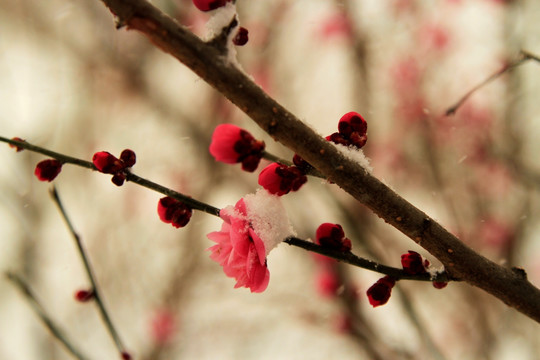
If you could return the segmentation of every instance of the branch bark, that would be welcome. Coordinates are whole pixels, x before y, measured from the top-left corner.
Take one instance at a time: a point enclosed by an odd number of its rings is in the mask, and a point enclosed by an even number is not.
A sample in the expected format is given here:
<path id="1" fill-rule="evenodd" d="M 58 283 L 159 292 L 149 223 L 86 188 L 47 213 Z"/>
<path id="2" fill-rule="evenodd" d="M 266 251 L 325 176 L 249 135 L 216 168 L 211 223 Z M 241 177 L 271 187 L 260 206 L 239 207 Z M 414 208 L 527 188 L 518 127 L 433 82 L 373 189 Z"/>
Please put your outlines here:
<path id="1" fill-rule="evenodd" d="M 225 96 L 252 119 L 273 138 L 301 156 L 329 179 L 370 209 L 385 221 L 399 230 L 441 261 L 451 277 L 460 279 L 484 290 L 540 323 L 540 291 L 529 282 L 523 270 L 505 268 L 489 260 L 468 247 L 434 220 L 400 196 L 366 171 L 363 167 L 342 155 L 335 146 L 321 137 L 276 101 L 270 97 L 244 73 L 226 60 L 222 50 L 203 41 L 145 0 L 102 0 L 117 18 L 117 24 L 142 33 L 154 44 L 177 59 Z"/>

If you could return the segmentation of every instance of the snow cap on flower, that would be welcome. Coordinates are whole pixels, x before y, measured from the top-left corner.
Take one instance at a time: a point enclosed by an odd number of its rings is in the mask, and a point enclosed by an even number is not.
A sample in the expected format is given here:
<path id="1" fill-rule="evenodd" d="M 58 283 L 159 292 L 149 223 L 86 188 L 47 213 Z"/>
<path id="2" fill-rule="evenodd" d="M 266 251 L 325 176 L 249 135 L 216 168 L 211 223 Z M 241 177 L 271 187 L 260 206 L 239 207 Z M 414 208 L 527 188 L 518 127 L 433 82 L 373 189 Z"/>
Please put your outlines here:
<path id="1" fill-rule="evenodd" d="M 375 307 L 383 305 L 387 303 L 391 295 L 391 291 L 395 284 L 395 280 L 388 276 L 386 276 L 380 279 L 367 290 L 368 299 L 371 305 Z"/>
<path id="2" fill-rule="evenodd" d="M 347 252 L 351 250 L 352 246 L 350 239 L 346 238 L 343 229 L 340 224 L 322 223 L 318 228 L 316 232 L 316 243 L 322 246 L 326 247 L 343 252 Z"/>
<path id="3" fill-rule="evenodd" d="M 279 197 L 273 195 L 260 188 L 255 194 L 249 194 L 244 197 L 247 213 L 247 218 L 253 228 L 265 245 L 266 255 L 286 238 L 296 236 L 296 234 L 291 225 L 285 209 Z"/>
<path id="4" fill-rule="evenodd" d="M 37 164 L 34 173 L 37 178 L 41 181 L 46 181 L 50 182 L 55 179 L 57 175 L 61 172 L 62 164 L 61 162 L 55 159 L 48 159 L 42 161 Z"/>
<path id="5" fill-rule="evenodd" d="M 212 136 L 212 140 L 209 149 L 212 156 L 218 161 L 230 164 L 238 163 L 242 163 L 242 169 L 249 172 L 255 171 L 262 157 L 265 146 L 264 142 L 257 140 L 247 131 L 233 124 L 221 124 L 216 127 Z"/>
<path id="6" fill-rule="evenodd" d="M 272 194 L 280 196 L 287 194 L 292 191 L 297 191 L 307 180 L 307 178 L 302 171 L 295 166 L 288 166 L 276 163 L 272 163 L 262 170 L 258 179 L 258 183 L 265 189 Z"/>

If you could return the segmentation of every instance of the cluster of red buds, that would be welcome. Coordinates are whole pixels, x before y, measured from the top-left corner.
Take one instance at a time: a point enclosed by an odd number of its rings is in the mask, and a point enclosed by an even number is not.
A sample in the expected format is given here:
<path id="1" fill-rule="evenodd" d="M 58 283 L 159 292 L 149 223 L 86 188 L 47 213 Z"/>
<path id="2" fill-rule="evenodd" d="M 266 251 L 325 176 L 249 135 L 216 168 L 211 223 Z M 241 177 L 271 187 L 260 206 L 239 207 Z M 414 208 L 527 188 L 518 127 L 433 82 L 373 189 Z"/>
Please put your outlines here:
<path id="1" fill-rule="evenodd" d="M 119 186 L 123 185 L 130 168 L 136 163 L 136 155 L 131 149 L 126 149 L 121 152 L 120 159 L 105 151 L 98 152 L 93 155 L 92 161 L 96 169 L 100 172 L 113 175 L 111 180 L 115 185 Z"/>

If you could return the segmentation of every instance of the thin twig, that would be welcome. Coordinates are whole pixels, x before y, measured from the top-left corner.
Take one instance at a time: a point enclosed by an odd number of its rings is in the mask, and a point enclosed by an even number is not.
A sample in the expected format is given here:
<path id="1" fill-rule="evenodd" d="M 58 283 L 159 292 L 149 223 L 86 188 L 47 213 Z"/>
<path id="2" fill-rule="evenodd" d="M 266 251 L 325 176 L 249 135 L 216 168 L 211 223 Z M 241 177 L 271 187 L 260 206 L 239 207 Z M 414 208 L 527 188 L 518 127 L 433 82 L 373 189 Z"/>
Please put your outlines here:
<path id="1" fill-rule="evenodd" d="M 126 353 L 126 350 L 105 306 L 101 291 L 97 283 L 95 275 L 88 256 L 85 250 L 79 235 L 75 230 L 66 212 L 55 187 L 53 186 L 50 191 L 50 193 L 60 212 L 70 232 L 74 239 L 81 257 L 83 261 L 85 269 L 91 284 L 94 293 L 94 297 L 106 326 L 120 354 Z"/>
<path id="2" fill-rule="evenodd" d="M 313 252 L 321 254 L 352 265 L 391 276 L 397 280 L 402 279 L 425 281 L 441 281 L 458 280 L 454 278 L 449 278 L 445 272 L 439 273 L 436 277 L 432 277 L 425 274 L 415 275 L 406 274 L 400 269 L 391 267 L 366 259 L 357 256 L 351 253 L 345 253 L 326 248 L 304 240 L 295 238 L 290 238 L 285 240 L 288 244 Z M 131 173 L 127 173 L 126 180 L 130 181 L 139 185 L 161 193 L 186 203 L 198 210 L 203 211 L 211 215 L 219 217 L 220 213 L 220 209 L 143 178 Z M 111 327 L 113 333 L 114 329 L 101 300 L 100 294 L 95 282 L 95 277 L 79 237 L 68 218 L 54 185 L 51 190 L 51 195 L 57 204 L 64 219 L 69 229 L 75 240 L 96 295 L 96 299 L 102 311 L 106 323 Z M 10 140 L 0 136 L 0 140 L 11 143 L 29 150 L 45 154 L 55 158 L 60 161 L 63 159 L 73 159 L 76 161 L 65 161 L 73 164 L 81 166 L 84 160 L 77 159 L 36 146 L 24 141 L 23 142 Z M 123 348 L 117 335 L 113 335 L 117 344 Z"/>
<path id="3" fill-rule="evenodd" d="M 453 105 L 446 110 L 445 114 L 448 116 L 455 114 L 461 105 L 475 92 L 492 81 L 496 79 L 505 73 L 523 64 L 529 60 L 534 60 L 540 63 L 540 58 L 522 49 L 517 59 L 511 63 L 507 64 L 501 69 L 495 72 L 483 81 L 475 86 L 464 95 Z"/>
<path id="4" fill-rule="evenodd" d="M 143 178 L 132 173 L 128 172 L 126 175 L 126 180 L 155 191 L 183 202 L 189 205 L 194 209 L 208 213 L 212 215 L 219 216 L 220 209 L 214 207 L 200 202 L 190 197 Z M 73 157 L 38 146 L 32 144 L 26 141 L 21 141 L 0 136 L 0 141 L 34 152 L 49 156 L 65 164 L 71 164 L 98 171 L 92 162 Z"/>
<path id="5" fill-rule="evenodd" d="M 436 281 L 441 282 L 456 281 L 457 279 L 452 278 L 444 271 L 440 272 L 435 275 L 431 275 L 430 273 L 416 274 L 414 275 L 406 273 L 403 269 L 396 268 L 381 264 L 377 262 L 360 257 L 350 252 L 344 252 L 327 248 L 308 241 L 292 237 L 285 239 L 285 243 L 313 252 L 330 257 L 339 261 L 389 276 L 396 280 Z"/>
<path id="6" fill-rule="evenodd" d="M 75 347 L 71 341 L 60 328 L 56 325 L 48 314 L 47 314 L 30 287 L 23 279 L 16 274 L 8 271 L 6 274 L 7 279 L 11 281 L 27 299 L 35 312 L 54 337 L 63 344 L 67 351 L 71 353 L 75 357 L 80 360 L 85 360 L 90 359 L 84 355 Z"/>

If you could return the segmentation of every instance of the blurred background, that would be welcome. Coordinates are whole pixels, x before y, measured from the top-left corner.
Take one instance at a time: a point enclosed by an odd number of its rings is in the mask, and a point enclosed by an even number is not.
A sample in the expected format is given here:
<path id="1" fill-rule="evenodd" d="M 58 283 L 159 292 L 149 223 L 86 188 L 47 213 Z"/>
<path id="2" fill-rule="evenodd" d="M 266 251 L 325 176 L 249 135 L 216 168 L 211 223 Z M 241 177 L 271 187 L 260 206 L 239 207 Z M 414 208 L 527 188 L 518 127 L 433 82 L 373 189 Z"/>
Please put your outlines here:
<path id="1" fill-rule="evenodd" d="M 520 48 L 540 55 L 540 3 L 533 0 L 386 0 L 237 1 L 240 24 L 249 30 L 249 43 L 237 49 L 239 62 L 261 87 L 323 136 L 336 132 L 338 119 L 349 110 L 362 113 L 368 123 L 368 142 L 364 149 L 377 176 L 480 253 L 501 264 L 524 267 L 532 283 L 540 287 L 540 165 L 538 161 L 540 126 L 540 64 L 530 61 L 474 93 L 452 117 L 444 112 L 477 84 L 518 57 Z M 311 253 L 282 244 L 269 255 L 270 285 L 262 295 L 234 288 L 234 282 L 209 258 L 207 233 L 220 229 L 222 220 L 197 212 L 186 227 L 178 230 L 160 221 L 155 208 L 161 195 L 129 183 L 116 188 L 106 175 L 67 165 L 54 183 L 88 252 L 112 319 L 134 359 L 538 359 L 540 332 L 537 324 L 484 292 L 458 282 L 438 291 L 430 283 L 398 282 L 388 304 L 373 309 L 364 293 L 381 275 L 350 266 L 318 261 Z M 114 19 L 100 1 L 64 0 L 3 0 L 0 4 L 0 135 L 9 138 L 18 136 L 34 144 L 87 160 L 97 151 L 108 151 L 118 156 L 125 147 L 135 150 L 138 160 L 132 172 L 221 208 L 235 203 L 245 194 L 256 192 L 258 172 L 244 173 L 239 166 L 217 163 L 207 151 L 215 125 L 234 122 L 266 142 L 267 150 L 290 160 L 292 153 L 269 137 L 223 97 L 170 56 L 158 50 L 138 33 L 115 29 Z M 92 359 L 120 358 L 93 304 L 74 301 L 74 292 L 90 287 L 74 243 L 48 192 L 50 184 L 37 181 L 32 170 L 45 157 L 25 151 L 17 153 L 6 145 L 0 148 L 0 272 L 12 271 L 25 278 L 52 319 L 73 339 L 73 343 Z M 341 223 L 357 254 L 399 268 L 401 254 L 414 249 L 438 267 L 438 261 L 333 185 L 312 177 L 300 191 L 282 197 L 291 222 L 301 239 L 314 238 L 317 226 L 324 222 Z M 43 326 L 25 298 L 2 276 L 0 280 L 0 360 L 72 359 Z M 189 0 L 154 0 L 155 5 L 202 37 L 209 14 L 198 11 Z"/>

